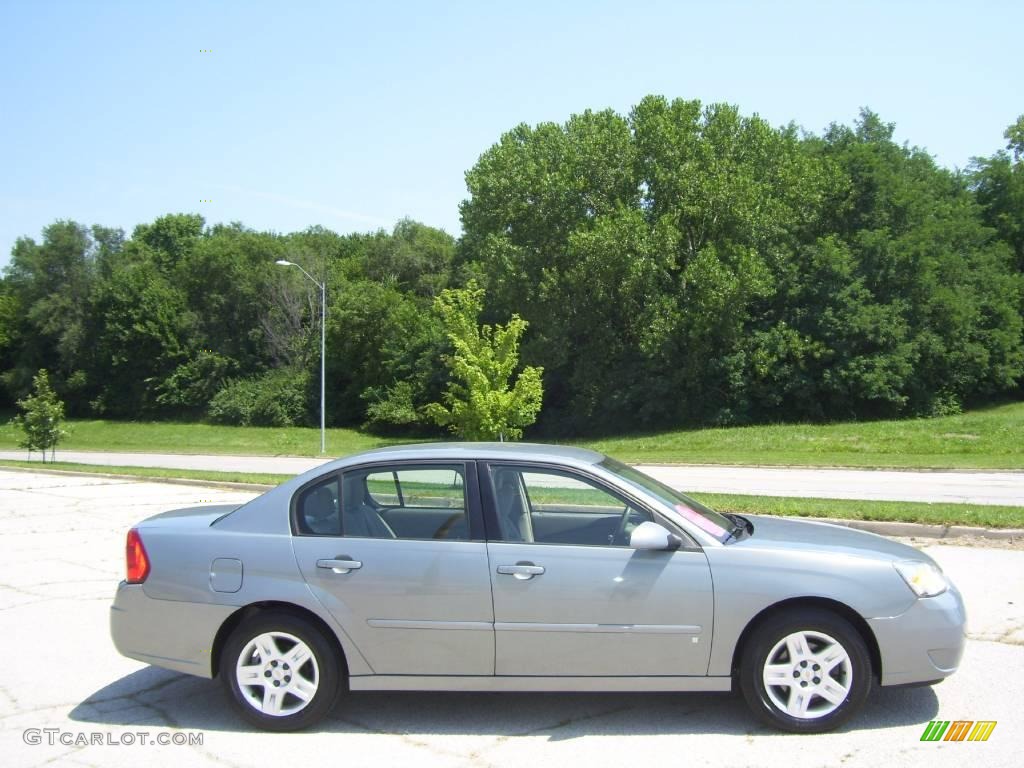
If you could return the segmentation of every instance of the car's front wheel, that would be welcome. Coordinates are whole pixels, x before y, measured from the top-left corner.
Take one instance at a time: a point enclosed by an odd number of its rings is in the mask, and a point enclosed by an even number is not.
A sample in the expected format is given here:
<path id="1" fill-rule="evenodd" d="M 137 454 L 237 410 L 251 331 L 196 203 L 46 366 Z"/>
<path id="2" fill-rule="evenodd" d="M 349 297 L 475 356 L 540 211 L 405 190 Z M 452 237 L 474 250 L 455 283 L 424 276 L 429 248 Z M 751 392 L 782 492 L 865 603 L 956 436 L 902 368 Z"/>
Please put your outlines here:
<path id="1" fill-rule="evenodd" d="M 289 731 L 308 727 L 323 718 L 333 707 L 339 691 L 339 665 L 336 652 L 320 630 L 306 619 L 284 612 L 266 611 L 244 620 L 233 632 L 223 648 L 220 665 L 220 674 L 229 698 L 245 719 L 261 728 L 277 731 Z"/>
<path id="2" fill-rule="evenodd" d="M 756 630 L 744 650 L 739 674 L 741 690 L 753 712 L 770 725 L 792 732 L 817 733 L 834 729 L 850 718 L 862 705 L 870 690 L 872 679 L 871 662 L 865 643 L 855 628 L 846 620 L 831 612 L 817 609 L 803 609 L 785 612 L 762 623 Z"/>

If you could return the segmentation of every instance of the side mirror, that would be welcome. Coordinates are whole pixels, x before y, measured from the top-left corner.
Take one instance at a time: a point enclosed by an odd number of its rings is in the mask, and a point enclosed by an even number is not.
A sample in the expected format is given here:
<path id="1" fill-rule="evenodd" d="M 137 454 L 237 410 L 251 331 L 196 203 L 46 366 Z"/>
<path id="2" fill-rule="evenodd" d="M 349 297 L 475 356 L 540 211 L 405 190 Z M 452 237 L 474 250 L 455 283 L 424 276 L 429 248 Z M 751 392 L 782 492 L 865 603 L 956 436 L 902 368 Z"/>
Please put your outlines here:
<path id="1" fill-rule="evenodd" d="M 678 550 L 682 544 L 682 540 L 661 525 L 650 521 L 646 521 L 637 526 L 631 533 L 629 544 L 631 548 L 638 550 Z"/>

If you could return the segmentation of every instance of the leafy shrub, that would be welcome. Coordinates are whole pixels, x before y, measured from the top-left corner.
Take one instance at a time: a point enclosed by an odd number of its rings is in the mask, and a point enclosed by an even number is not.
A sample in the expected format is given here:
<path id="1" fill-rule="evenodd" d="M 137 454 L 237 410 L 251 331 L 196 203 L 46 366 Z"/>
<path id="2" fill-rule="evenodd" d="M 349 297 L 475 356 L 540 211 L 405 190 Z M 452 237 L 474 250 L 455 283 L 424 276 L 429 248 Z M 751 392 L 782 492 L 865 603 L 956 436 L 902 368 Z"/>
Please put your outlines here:
<path id="1" fill-rule="evenodd" d="M 947 390 L 943 390 L 935 394 L 924 409 L 922 415 L 929 417 L 941 417 L 961 415 L 963 411 L 961 400 L 956 394 Z"/>
<path id="2" fill-rule="evenodd" d="M 271 370 L 258 376 L 228 381 L 217 393 L 210 403 L 207 413 L 208 418 L 215 423 L 245 426 L 269 426 L 282 427 L 302 424 L 307 420 L 308 412 L 305 393 L 309 376 L 307 372 L 286 368 Z"/>
<path id="3" fill-rule="evenodd" d="M 234 360 L 219 354 L 202 349 L 191 359 L 180 365 L 162 382 L 156 388 L 156 402 L 163 407 L 182 413 L 201 412 L 222 389 L 228 376 L 237 366 Z"/>
<path id="4" fill-rule="evenodd" d="M 383 395 L 378 388 L 367 389 L 362 398 L 370 403 L 366 407 L 367 421 L 362 427 L 382 433 L 392 433 L 401 432 L 403 428 L 415 427 L 421 424 L 422 418 L 414 402 L 414 393 L 412 384 L 407 381 L 400 381 L 385 389 Z"/>

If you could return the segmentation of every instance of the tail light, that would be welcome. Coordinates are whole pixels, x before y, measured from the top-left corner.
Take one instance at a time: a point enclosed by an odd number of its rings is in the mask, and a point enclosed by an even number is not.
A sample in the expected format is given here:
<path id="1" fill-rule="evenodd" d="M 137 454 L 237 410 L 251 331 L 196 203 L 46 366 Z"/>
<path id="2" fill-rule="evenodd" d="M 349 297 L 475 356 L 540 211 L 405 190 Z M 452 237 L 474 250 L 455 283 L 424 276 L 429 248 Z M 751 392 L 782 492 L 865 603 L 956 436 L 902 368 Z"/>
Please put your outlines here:
<path id="1" fill-rule="evenodd" d="M 144 582 L 150 573 L 150 562 L 138 530 L 133 528 L 127 533 L 126 550 L 126 582 L 130 584 L 139 584 Z"/>

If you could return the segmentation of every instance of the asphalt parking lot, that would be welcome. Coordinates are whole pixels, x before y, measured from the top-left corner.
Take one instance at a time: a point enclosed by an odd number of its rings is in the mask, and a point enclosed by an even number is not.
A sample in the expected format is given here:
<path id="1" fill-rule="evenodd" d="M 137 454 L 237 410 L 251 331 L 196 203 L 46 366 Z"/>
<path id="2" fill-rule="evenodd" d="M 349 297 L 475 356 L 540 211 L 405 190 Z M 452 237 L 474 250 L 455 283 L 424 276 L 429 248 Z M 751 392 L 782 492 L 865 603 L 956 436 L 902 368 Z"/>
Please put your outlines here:
<path id="1" fill-rule="evenodd" d="M 738 696 L 722 694 L 566 694 L 359 693 L 344 699 L 327 722 L 311 732 L 283 735 L 255 732 L 229 710 L 218 683 L 156 669 L 117 655 L 109 639 L 108 610 L 122 570 L 126 528 L 143 517 L 174 507 L 247 500 L 252 494 L 189 486 L 0 471 L 0 635 L 4 638 L 0 691 L 0 761 L 6 766 L 76 765 L 87 766 L 144 765 L 233 766 L 279 765 L 410 766 L 680 765 L 693 766 L 960 766 L 966 761 L 987 766 L 1020 765 L 1017 739 L 1024 724 L 1024 550 L 934 545 L 927 548 L 963 591 L 969 612 L 969 642 L 961 671 L 936 688 L 876 689 L 862 713 L 840 732 L 815 736 L 789 736 L 757 725 Z M 933 719 L 999 721 L 988 742 L 920 742 L 924 727 Z M 150 744 L 161 739 L 186 739 L 200 735 L 202 744 Z"/>

